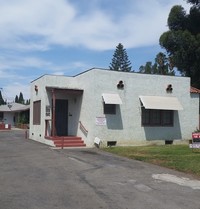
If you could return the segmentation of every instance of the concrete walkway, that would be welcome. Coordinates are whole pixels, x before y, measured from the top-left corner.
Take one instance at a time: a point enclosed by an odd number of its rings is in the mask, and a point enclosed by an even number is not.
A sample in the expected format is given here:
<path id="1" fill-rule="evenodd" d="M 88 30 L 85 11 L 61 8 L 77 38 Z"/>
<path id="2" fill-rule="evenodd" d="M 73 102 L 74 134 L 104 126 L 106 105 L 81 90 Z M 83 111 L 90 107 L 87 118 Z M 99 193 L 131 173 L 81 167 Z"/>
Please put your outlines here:
<path id="1" fill-rule="evenodd" d="M 16 130 L 0 132 L 0 209 L 100 209 L 189 209 L 200 209 L 200 187 L 198 187 L 198 180 L 182 173 L 138 161 L 130 160 L 107 153 L 97 149 L 73 149 L 57 150 L 36 142 L 26 139 L 23 131 Z M 195 182 L 196 187 L 191 186 Z"/>

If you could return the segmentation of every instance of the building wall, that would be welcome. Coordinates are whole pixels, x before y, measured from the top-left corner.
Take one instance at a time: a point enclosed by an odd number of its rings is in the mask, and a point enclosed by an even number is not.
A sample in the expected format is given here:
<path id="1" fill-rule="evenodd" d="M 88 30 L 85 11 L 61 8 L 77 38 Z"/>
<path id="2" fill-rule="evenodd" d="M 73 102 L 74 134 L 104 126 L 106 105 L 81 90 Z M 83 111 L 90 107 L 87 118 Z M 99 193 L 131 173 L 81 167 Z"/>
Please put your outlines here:
<path id="1" fill-rule="evenodd" d="M 84 89 L 83 96 L 78 96 L 60 95 L 61 98 L 66 97 L 69 101 L 69 134 L 82 136 L 87 146 L 93 146 L 95 137 L 101 138 L 102 143 L 106 145 L 107 141 L 117 141 L 118 145 L 143 143 L 147 141 L 160 140 L 189 139 L 193 130 L 198 126 L 199 116 L 199 103 L 198 94 L 190 94 L 190 78 L 184 77 L 139 74 L 137 73 L 128 73 L 102 70 L 98 69 L 94 69 L 83 73 L 74 77 L 56 76 L 44 76 L 32 82 L 31 87 L 31 97 L 32 101 L 42 100 L 41 125 L 30 125 L 30 138 L 41 141 L 45 143 L 44 135 L 45 129 L 45 109 L 46 105 L 51 105 L 51 94 L 46 92 L 46 86 L 74 89 Z M 156 96 L 177 97 L 184 108 L 182 111 L 174 111 L 174 127 L 143 127 L 141 124 L 141 104 L 139 98 L 141 95 Z M 116 115 L 104 115 L 103 110 L 103 102 L 102 93 L 115 93 L 119 94 L 123 104 L 117 106 L 117 111 Z M 106 118 L 107 124 L 102 126 L 96 124 L 96 119 L 100 117 Z M 88 134 L 80 129 L 78 122 L 79 120 L 88 131 Z M 172 93 L 166 93 L 166 89 L 170 83 L 174 89 Z M 117 84 L 122 80 L 124 84 L 124 89 L 118 89 Z M 32 121 L 32 103 L 31 101 L 30 117 L 30 121 Z M 34 89 L 34 85 L 39 86 L 37 94 Z"/>
<path id="2" fill-rule="evenodd" d="M 78 124 L 77 121 L 79 121 L 81 105 L 82 99 L 82 95 L 71 95 L 67 94 L 63 91 L 64 92 L 56 92 L 56 99 L 63 99 L 68 100 L 68 134 L 72 136 L 75 135 L 77 135 Z M 47 91 L 48 98 L 46 101 L 46 105 L 49 105 L 52 110 L 52 95 L 51 91 Z M 45 116 L 45 119 L 50 119 L 52 115 L 51 116 L 51 111 L 49 117 Z"/>
<path id="3" fill-rule="evenodd" d="M 199 101 L 199 94 L 197 93 L 191 93 L 190 98 L 191 96 L 190 103 L 190 112 L 189 110 L 188 115 L 189 119 L 186 125 L 187 125 L 191 128 L 189 129 L 193 131 L 199 130 L 200 126 L 199 128 L 199 122 L 198 124 L 199 118 L 199 104 L 200 106 Z"/>
<path id="4" fill-rule="evenodd" d="M 51 119 L 52 115 L 51 116 L 52 112 L 50 110 L 50 116 L 46 116 L 46 106 L 50 106 L 50 107 L 52 111 L 52 94 L 50 90 L 48 91 L 46 87 L 69 89 L 77 89 L 77 85 L 76 80 L 72 77 L 61 76 L 49 75 L 45 75 L 36 80 L 31 83 L 31 93 L 30 116 L 30 130 L 29 137 L 34 140 L 44 143 L 49 143 L 47 144 L 53 145 L 50 140 L 47 140 L 44 138 L 45 134 L 45 120 Z M 69 135 L 77 135 L 78 124 L 77 122 L 74 126 L 74 121 L 79 119 L 80 105 L 80 104 L 82 100 L 82 96 L 72 95 L 68 95 L 64 93 L 56 93 L 56 98 L 59 99 L 67 99 L 68 101 L 68 106 L 69 118 L 68 116 L 69 128 L 68 126 Z M 39 125 L 33 125 L 33 103 L 34 101 L 38 101 L 41 100 L 41 124 Z M 35 85 L 37 86 L 38 90 L 39 91 L 35 91 Z M 51 128 L 51 123 L 49 123 L 49 124 Z"/>
<path id="5" fill-rule="evenodd" d="M 46 98 L 45 93 L 46 95 L 45 82 L 45 77 L 42 77 L 32 82 L 31 87 L 31 91 L 30 110 L 30 125 L 29 134 L 29 138 L 40 142 L 44 143 L 47 141 L 44 139 L 45 131 L 45 119 L 44 121 L 45 116 Z M 33 102 L 35 102 L 36 101 L 41 101 L 41 124 L 39 125 L 33 125 Z M 37 86 L 38 91 L 35 91 L 35 86 Z"/>
<path id="6" fill-rule="evenodd" d="M 15 124 L 14 118 L 15 116 L 15 112 L 4 112 L 4 116 L 3 120 L 5 124 L 9 124 L 13 127 Z"/>
<path id="7" fill-rule="evenodd" d="M 78 79 L 87 85 L 84 86 L 84 97 L 81 112 L 81 119 L 87 128 L 89 137 L 85 139 L 89 145 L 92 145 L 95 137 L 100 138 L 105 145 L 109 141 L 117 141 L 117 144 L 132 144 L 143 143 L 144 141 L 161 140 L 187 139 L 191 138 L 191 133 L 199 123 L 197 119 L 198 115 L 196 109 L 198 110 L 198 98 L 192 98 L 196 102 L 191 101 L 190 92 L 190 79 L 183 77 L 152 75 L 107 71 L 95 69 L 78 76 Z M 140 95 L 177 97 L 182 105 L 184 110 L 180 111 L 174 111 L 174 127 L 143 127 L 141 124 L 141 106 L 139 98 Z M 123 105 L 117 105 L 117 115 L 103 115 L 103 105 L 102 94 L 104 93 L 118 93 L 122 99 Z M 96 117 L 105 117 L 107 121 L 107 126 L 99 126 L 95 124 Z M 172 84 L 173 90 L 172 94 L 166 93 L 167 84 Z M 122 90 L 116 87 L 120 80 L 122 80 L 124 84 L 124 89 Z"/>

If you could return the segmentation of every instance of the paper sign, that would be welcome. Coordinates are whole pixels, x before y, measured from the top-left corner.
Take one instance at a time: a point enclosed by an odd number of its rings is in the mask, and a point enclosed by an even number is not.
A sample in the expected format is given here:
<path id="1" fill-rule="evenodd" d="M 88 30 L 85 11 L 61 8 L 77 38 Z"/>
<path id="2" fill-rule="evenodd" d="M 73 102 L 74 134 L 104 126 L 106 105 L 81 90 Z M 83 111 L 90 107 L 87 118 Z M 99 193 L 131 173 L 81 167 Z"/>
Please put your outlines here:
<path id="1" fill-rule="evenodd" d="M 96 122 L 95 120 L 96 125 L 101 126 L 106 126 L 106 118 L 104 117 L 96 117 Z"/>

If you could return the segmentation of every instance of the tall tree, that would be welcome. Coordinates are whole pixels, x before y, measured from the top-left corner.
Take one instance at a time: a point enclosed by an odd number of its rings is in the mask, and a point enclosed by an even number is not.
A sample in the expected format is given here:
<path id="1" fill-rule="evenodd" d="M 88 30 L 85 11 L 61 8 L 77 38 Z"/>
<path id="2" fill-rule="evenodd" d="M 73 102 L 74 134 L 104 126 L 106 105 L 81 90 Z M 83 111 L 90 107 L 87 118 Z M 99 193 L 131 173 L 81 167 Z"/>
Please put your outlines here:
<path id="1" fill-rule="evenodd" d="M 189 14 L 186 14 L 186 12 L 182 6 L 173 6 L 169 14 L 168 23 L 169 31 L 162 34 L 160 38 L 160 43 L 161 47 L 165 48 L 168 54 L 171 58 L 173 60 L 173 64 L 183 76 L 187 76 L 191 77 L 191 84 L 195 87 L 200 88 L 200 67 L 199 69 L 200 63 L 200 0 L 187 0 L 188 3 L 192 4 Z"/>
<path id="2" fill-rule="evenodd" d="M 187 2 L 192 4 L 197 5 L 200 3 L 200 0 L 187 0 Z"/>
<path id="3" fill-rule="evenodd" d="M 25 103 L 25 105 L 29 105 L 30 103 L 30 99 L 27 99 Z"/>
<path id="4" fill-rule="evenodd" d="M 167 75 L 175 75 L 175 73 L 173 69 L 173 67 L 172 58 L 168 57 L 163 53 L 161 52 L 157 54 L 155 60 L 156 74 Z M 154 70 L 155 72 L 155 69 Z"/>
<path id="5" fill-rule="evenodd" d="M 139 71 L 140 73 L 153 74 L 154 74 L 153 71 L 153 69 L 152 62 L 146 62 L 146 64 L 141 66 L 140 65 Z"/>
<path id="6" fill-rule="evenodd" d="M 19 99 L 18 98 L 18 103 L 24 104 L 24 100 L 22 92 L 20 92 Z"/>
<path id="7" fill-rule="evenodd" d="M 116 47 L 116 49 L 113 55 L 112 62 L 112 64 L 111 62 L 109 68 L 110 70 L 121 71 L 130 72 L 132 67 L 127 54 L 126 50 L 120 42 Z"/>
<path id="8" fill-rule="evenodd" d="M 0 105 L 2 105 L 6 104 L 6 103 L 3 98 L 2 95 L 1 90 L 0 92 Z"/>
<path id="9" fill-rule="evenodd" d="M 175 75 L 175 73 L 173 69 L 173 66 L 171 58 L 167 58 L 167 56 L 163 53 L 161 52 L 156 55 L 155 62 L 153 65 L 152 62 L 146 62 L 146 64 L 145 66 L 141 66 L 139 70 L 140 73 L 154 74 L 169 75 Z"/>
<path id="10" fill-rule="evenodd" d="M 15 99 L 15 103 L 19 103 L 19 99 L 17 95 L 16 95 Z"/>

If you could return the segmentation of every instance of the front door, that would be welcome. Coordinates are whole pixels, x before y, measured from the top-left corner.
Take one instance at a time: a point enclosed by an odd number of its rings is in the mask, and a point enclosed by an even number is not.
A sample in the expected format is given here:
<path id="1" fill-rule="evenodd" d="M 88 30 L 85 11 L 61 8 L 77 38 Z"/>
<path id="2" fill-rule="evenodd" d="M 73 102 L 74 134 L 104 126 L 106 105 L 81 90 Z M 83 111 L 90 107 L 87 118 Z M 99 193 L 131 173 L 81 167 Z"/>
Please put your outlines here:
<path id="1" fill-rule="evenodd" d="M 58 136 L 67 136 L 68 134 L 68 100 L 62 99 L 56 99 L 55 104 L 55 118 L 56 134 Z"/>

